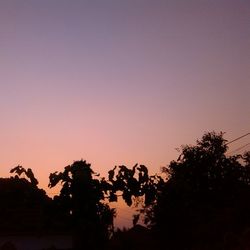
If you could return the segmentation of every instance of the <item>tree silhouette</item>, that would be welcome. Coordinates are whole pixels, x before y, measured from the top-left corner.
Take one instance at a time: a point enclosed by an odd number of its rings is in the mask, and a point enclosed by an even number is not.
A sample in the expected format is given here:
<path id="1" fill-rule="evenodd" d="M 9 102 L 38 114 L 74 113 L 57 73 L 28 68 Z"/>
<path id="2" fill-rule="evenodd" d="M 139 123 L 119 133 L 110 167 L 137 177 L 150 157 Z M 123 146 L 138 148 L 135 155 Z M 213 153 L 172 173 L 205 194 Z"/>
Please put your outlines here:
<path id="1" fill-rule="evenodd" d="M 61 205 L 59 208 L 67 212 L 71 219 L 74 238 L 74 249 L 93 249 L 101 247 L 109 237 L 113 229 L 113 219 L 115 215 L 115 210 L 110 208 L 107 204 L 104 203 L 104 191 L 107 187 L 107 184 L 104 179 L 100 180 L 92 177 L 95 175 L 90 166 L 86 161 L 76 161 L 71 165 L 65 167 L 63 172 L 56 172 L 50 175 L 49 179 L 50 179 L 49 187 L 51 188 L 55 186 L 61 181 L 62 187 L 59 196 L 55 197 L 55 199 L 59 200 Z"/>
<path id="2" fill-rule="evenodd" d="M 17 174 L 13 177 L 7 178 L 0 178 L 0 199 L 1 203 L 0 210 L 0 232 L 5 234 L 6 233 L 39 233 L 45 229 L 45 223 L 47 219 L 47 208 L 51 200 L 46 194 L 44 190 L 38 188 L 37 185 L 38 183 L 31 169 L 27 170 L 20 166 L 14 168 L 9 172 Z M 21 178 L 22 174 L 27 178 Z"/>
<path id="3" fill-rule="evenodd" d="M 227 243 L 228 235 L 234 235 L 238 240 L 250 225 L 250 218 L 249 214 L 250 208 L 250 161 L 249 152 L 244 155 L 226 156 L 227 146 L 226 141 L 223 137 L 223 133 L 218 134 L 212 132 L 205 134 L 196 146 L 183 146 L 181 155 L 176 161 L 172 161 L 169 166 L 163 170 L 168 175 L 168 179 L 163 186 L 156 204 L 146 211 L 149 222 L 149 224 L 159 237 L 162 242 L 166 244 L 172 249 L 229 249 Z M 234 243 L 238 248 L 240 240 Z"/>

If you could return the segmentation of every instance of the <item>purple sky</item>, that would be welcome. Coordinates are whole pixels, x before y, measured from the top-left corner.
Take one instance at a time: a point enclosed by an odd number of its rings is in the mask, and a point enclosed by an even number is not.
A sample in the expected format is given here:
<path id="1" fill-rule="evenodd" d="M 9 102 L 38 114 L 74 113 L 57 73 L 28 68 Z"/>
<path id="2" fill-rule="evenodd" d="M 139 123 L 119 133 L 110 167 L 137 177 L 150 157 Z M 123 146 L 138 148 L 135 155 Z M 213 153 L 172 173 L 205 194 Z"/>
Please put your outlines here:
<path id="1" fill-rule="evenodd" d="M 130 166 L 137 162 L 147 165 L 152 173 L 159 172 L 159 168 L 178 156 L 176 148 L 183 144 L 193 144 L 204 132 L 213 130 L 226 132 L 226 138 L 230 140 L 250 131 L 250 69 L 250 31 L 249 24 L 250 2 L 241 0 L 150 0 L 101 0 L 97 1 L 33 0 L 0 0 L 0 113 L 1 117 L 0 130 L 0 176 L 8 176 L 9 169 L 19 164 L 33 169 L 43 188 L 47 186 L 49 173 L 58 170 L 62 170 L 64 166 L 82 158 L 92 163 L 94 170 L 104 175 L 116 164 L 126 164 Z"/>

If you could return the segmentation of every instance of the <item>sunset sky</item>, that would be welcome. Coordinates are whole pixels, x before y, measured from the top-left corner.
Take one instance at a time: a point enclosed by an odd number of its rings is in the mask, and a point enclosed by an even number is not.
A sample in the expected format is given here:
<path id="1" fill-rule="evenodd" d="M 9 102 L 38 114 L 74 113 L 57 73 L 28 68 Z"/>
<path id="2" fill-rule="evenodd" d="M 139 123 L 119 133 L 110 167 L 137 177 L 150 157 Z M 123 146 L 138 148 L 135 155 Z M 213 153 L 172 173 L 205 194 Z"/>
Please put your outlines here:
<path id="1" fill-rule="evenodd" d="M 81 158 L 85 159 L 92 164 L 94 170 L 104 175 L 115 165 L 120 164 L 131 166 L 138 162 L 147 166 L 152 174 L 178 156 L 177 148 L 184 144 L 192 144 L 207 131 L 215 130 L 227 132 L 225 136 L 229 141 L 250 131 L 250 25 L 250 1 L 237 0 L 83 0 L 0 0 L 0 113 L 1 117 L 0 130 L 0 176 L 9 176 L 9 170 L 18 164 L 32 168 L 40 182 L 41 187 L 46 188 L 49 174 Z M 250 139 L 244 139 L 238 146 L 248 143 Z"/>

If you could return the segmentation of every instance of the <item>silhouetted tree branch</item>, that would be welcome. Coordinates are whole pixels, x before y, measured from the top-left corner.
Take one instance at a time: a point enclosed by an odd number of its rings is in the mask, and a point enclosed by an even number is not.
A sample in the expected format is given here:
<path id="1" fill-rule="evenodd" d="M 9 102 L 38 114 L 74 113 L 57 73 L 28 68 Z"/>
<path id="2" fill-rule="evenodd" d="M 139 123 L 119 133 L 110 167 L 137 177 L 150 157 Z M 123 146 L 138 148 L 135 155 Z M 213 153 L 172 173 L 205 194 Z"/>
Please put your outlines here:
<path id="1" fill-rule="evenodd" d="M 27 170 L 21 166 L 19 165 L 10 170 L 10 173 L 14 173 L 19 177 L 23 174 L 29 179 L 32 185 L 37 186 L 38 184 L 38 182 L 33 173 L 32 169 L 28 168 Z"/>

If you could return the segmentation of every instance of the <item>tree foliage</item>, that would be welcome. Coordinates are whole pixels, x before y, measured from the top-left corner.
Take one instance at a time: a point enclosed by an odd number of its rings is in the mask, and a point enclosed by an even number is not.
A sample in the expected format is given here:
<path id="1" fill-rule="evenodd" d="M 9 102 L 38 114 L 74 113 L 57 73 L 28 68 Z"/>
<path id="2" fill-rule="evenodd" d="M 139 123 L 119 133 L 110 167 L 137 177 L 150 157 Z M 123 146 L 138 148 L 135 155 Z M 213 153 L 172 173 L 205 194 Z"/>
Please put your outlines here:
<path id="1" fill-rule="evenodd" d="M 0 178 L 0 198 L 1 202 L 0 211 L 0 232 L 3 233 L 37 233 L 41 231 L 45 230 L 47 218 L 47 209 L 51 201 L 51 199 L 47 196 L 45 191 L 37 187 L 38 182 L 35 177 L 31 169 L 26 170 L 26 169 L 20 166 L 18 166 L 9 171 L 14 174 L 14 177 L 6 178 Z M 21 177 L 24 176 L 25 178 Z"/>
<path id="2" fill-rule="evenodd" d="M 36 186 L 38 185 L 38 181 L 35 177 L 33 172 L 32 169 L 28 168 L 27 170 L 21 166 L 19 165 L 10 170 L 10 173 L 15 173 L 17 177 L 21 177 L 23 174 L 27 179 L 28 177 L 28 179 L 32 185 Z"/>
<path id="3" fill-rule="evenodd" d="M 105 202 L 105 200 L 112 202 L 117 201 L 120 194 L 129 207 L 135 202 L 137 197 L 144 197 L 144 201 L 146 205 L 152 204 L 155 200 L 157 196 L 158 185 L 163 184 L 162 177 L 155 175 L 151 177 L 148 173 L 148 169 L 143 165 L 136 164 L 131 170 L 123 165 L 114 168 L 108 172 L 108 181 L 104 178 L 100 178 L 91 170 L 91 165 L 86 162 L 81 160 L 75 162 L 71 165 L 65 167 L 63 172 L 56 172 L 50 175 L 50 180 L 49 187 L 51 188 L 60 183 L 62 187 L 59 196 L 54 197 L 54 201 L 60 204 L 58 208 L 66 214 L 70 215 L 76 239 L 81 239 L 76 243 L 75 248 L 80 248 L 84 246 L 94 246 L 98 239 L 101 243 L 100 239 L 104 234 L 107 239 L 113 229 L 114 209 L 111 209 Z M 139 218 L 137 214 L 133 221 L 135 225 Z M 80 236 L 77 232 L 81 232 Z"/>
<path id="4" fill-rule="evenodd" d="M 218 134 L 211 132 L 204 135 L 201 140 L 198 140 L 196 146 L 183 146 L 181 155 L 176 161 L 172 161 L 169 166 L 164 169 L 168 176 L 168 180 L 160 192 L 156 205 L 147 210 L 147 214 L 150 225 L 157 233 L 161 239 L 174 249 L 216 249 L 225 249 L 225 236 L 230 233 L 240 236 L 239 235 L 250 226 L 250 219 L 249 215 L 250 207 L 250 177 L 249 152 L 244 155 L 227 156 L 227 142 L 223 137 L 223 133 Z"/>
<path id="5" fill-rule="evenodd" d="M 108 172 L 108 179 L 99 177 L 91 168 L 90 164 L 83 160 L 77 161 L 70 165 L 65 167 L 63 171 L 50 174 L 49 180 L 49 187 L 61 186 L 60 194 L 51 199 L 46 195 L 45 191 L 38 188 L 38 182 L 31 169 L 26 169 L 21 166 L 17 166 L 10 171 L 15 177 L 0 179 L 0 194 L 1 204 L 0 211 L 1 219 L 0 231 L 8 229 L 8 225 L 14 225 L 17 220 L 24 222 L 18 224 L 22 230 L 33 230 L 37 225 L 40 229 L 45 227 L 58 232 L 72 232 L 74 237 L 74 249 L 100 249 L 113 233 L 113 222 L 116 210 L 110 208 L 108 202 L 116 202 L 120 195 L 129 207 L 143 201 L 145 222 L 157 236 L 156 238 L 159 242 L 167 245 L 171 249 L 229 249 L 229 245 L 240 246 L 236 241 L 250 230 L 250 152 L 240 155 L 229 156 L 227 152 L 228 145 L 222 133 L 211 132 L 205 134 L 194 146 L 190 145 L 182 146 L 179 158 L 175 161 L 171 161 L 167 167 L 163 168 L 163 173 L 168 177 L 164 179 L 159 175 L 149 175 L 147 166 L 135 164 L 131 169 L 124 165 L 115 167 Z M 133 216 L 133 225 L 137 224 L 140 213 Z M 34 220 L 39 217 L 39 221 Z M 10 231 L 14 228 L 10 226 Z"/>
<path id="6" fill-rule="evenodd" d="M 163 183 L 163 179 L 160 176 L 156 175 L 151 176 L 148 174 L 148 170 L 146 166 L 137 164 L 131 169 L 123 165 L 115 168 L 109 171 L 109 183 L 111 183 L 110 188 L 110 201 L 117 201 L 117 193 L 122 192 L 122 197 L 128 206 L 132 206 L 133 200 L 139 197 L 144 197 L 144 201 L 145 205 L 149 205 L 156 200 L 158 187 Z"/>
<path id="7" fill-rule="evenodd" d="M 113 229 L 113 219 L 115 215 L 115 210 L 110 208 L 104 201 L 104 193 L 105 185 L 107 185 L 103 179 L 101 180 L 94 178 L 94 173 L 90 165 L 86 161 L 76 161 L 71 165 L 65 167 L 63 172 L 56 172 L 50 175 L 49 179 L 50 179 L 49 187 L 51 188 L 55 186 L 60 182 L 62 186 L 59 196 L 54 198 L 62 205 L 58 206 L 69 215 L 72 221 L 72 230 L 74 231 L 75 239 L 75 249 L 81 249 L 85 244 L 85 247 L 90 247 L 94 248 L 103 243 L 109 236 Z"/>

